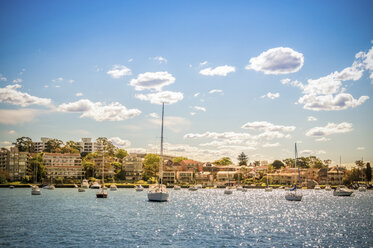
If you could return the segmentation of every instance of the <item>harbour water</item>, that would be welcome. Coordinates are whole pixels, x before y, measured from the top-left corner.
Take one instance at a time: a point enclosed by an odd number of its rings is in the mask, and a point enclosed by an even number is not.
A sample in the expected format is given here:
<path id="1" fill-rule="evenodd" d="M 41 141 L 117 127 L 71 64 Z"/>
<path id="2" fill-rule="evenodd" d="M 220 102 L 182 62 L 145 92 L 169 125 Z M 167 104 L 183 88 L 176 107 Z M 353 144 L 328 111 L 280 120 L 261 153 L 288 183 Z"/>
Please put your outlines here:
<path id="1" fill-rule="evenodd" d="M 170 201 L 163 203 L 147 202 L 147 191 L 137 192 L 133 189 L 119 189 L 115 192 L 109 191 L 108 199 L 96 199 L 94 190 L 89 189 L 82 194 L 75 189 L 42 190 L 42 196 L 31 196 L 29 188 L 1 189 L 0 190 L 0 220 L 0 247 L 159 247 L 163 246 L 174 247 L 347 247 L 373 247 L 373 191 L 363 192 L 355 191 L 352 197 L 334 197 L 331 191 L 303 190 L 304 199 L 300 202 L 289 202 L 284 199 L 285 190 L 276 190 L 264 193 L 264 189 L 253 189 L 246 192 L 235 192 L 231 195 L 224 195 L 222 189 L 203 189 L 193 192 L 184 189 L 179 191 L 170 190 Z"/>

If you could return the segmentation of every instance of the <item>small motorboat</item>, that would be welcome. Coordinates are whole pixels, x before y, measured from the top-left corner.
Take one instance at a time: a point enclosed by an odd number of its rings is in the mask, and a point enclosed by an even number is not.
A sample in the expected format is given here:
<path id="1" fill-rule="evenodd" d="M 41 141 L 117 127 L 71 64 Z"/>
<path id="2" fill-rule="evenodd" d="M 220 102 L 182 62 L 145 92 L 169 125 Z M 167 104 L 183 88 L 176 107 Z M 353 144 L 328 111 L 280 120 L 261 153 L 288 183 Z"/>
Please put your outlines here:
<path id="1" fill-rule="evenodd" d="M 361 185 L 358 189 L 358 191 L 363 192 L 364 192 L 368 189 L 366 187 L 362 186 Z"/>
<path id="2" fill-rule="evenodd" d="M 188 190 L 191 191 L 197 191 L 198 189 L 199 188 L 195 185 L 193 185 L 189 187 Z"/>
<path id="3" fill-rule="evenodd" d="M 315 185 L 314 190 L 321 190 L 321 187 L 319 185 Z"/>
<path id="4" fill-rule="evenodd" d="M 178 185 L 174 185 L 174 190 L 181 190 L 181 187 Z"/>
<path id="5" fill-rule="evenodd" d="M 230 188 L 232 187 L 226 187 L 224 191 L 224 194 L 232 194 L 233 192 L 234 191 Z"/>
<path id="6" fill-rule="evenodd" d="M 326 191 L 331 191 L 333 189 L 329 186 L 331 185 L 326 185 L 325 188 Z"/>
<path id="7" fill-rule="evenodd" d="M 41 195 L 41 191 L 39 187 L 35 185 L 36 186 L 32 186 L 31 195 Z"/>
<path id="8" fill-rule="evenodd" d="M 118 188 L 117 187 L 115 184 L 111 184 L 110 187 L 110 191 L 117 191 Z"/>
<path id="9" fill-rule="evenodd" d="M 55 188 L 55 186 L 51 184 L 47 184 L 49 185 L 44 186 L 43 189 L 54 190 Z"/>
<path id="10" fill-rule="evenodd" d="M 98 182 L 94 182 L 91 186 L 91 189 L 100 189 L 101 187 L 101 186 Z"/>
<path id="11" fill-rule="evenodd" d="M 142 185 L 136 185 L 135 188 L 135 190 L 139 192 L 143 191 L 143 189 Z"/>
<path id="12" fill-rule="evenodd" d="M 12 185 L 8 188 L 13 189 L 14 189 L 14 186 Z"/>
<path id="13" fill-rule="evenodd" d="M 353 191 L 341 185 L 339 186 L 335 189 L 334 188 L 333 195 L 336 196 L 351 196 L 353 192 Z"/>
<path id="14" fill-rule="evenodd" d="M 96 197 L 99 198 L 107 198 L 108 196 L 108 192 L 104 189 L 106 188 L 102 188 L 96 193 Z"/>
<path id="15" fill-rule="evenodd" d="M 79 187 L 78 190 L 78 192 L 85 192 L 87 190 L 85 188 Z"/>

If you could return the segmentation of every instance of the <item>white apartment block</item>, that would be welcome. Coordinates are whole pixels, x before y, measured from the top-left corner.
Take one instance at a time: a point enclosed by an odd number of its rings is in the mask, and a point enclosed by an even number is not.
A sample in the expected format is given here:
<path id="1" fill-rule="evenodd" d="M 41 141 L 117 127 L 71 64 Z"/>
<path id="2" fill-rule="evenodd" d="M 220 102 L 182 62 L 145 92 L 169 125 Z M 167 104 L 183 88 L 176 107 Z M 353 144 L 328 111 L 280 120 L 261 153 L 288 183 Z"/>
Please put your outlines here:
<path id="1" fill-rule="evenodd" d="M 34 152 L 38 153 L 42 152 L 46 149 L 46 145 L 49 140 L 51 140 L 50 138 L 42 137 L 40 142 L 33 142 L 34 146 Z"/>
<path id="2" fill-rule="evenodd" d="M 75 178 L 81 178 L 83 173 L 82 162 L 81 157 L 79 153 L 75 154 L 71 154 L 65 153 L 66 154 L 56 153 L 43 153 L 44 164 L 47 170 L 47 177 L 51 177 L 56 178 L 54 177 Z"/>

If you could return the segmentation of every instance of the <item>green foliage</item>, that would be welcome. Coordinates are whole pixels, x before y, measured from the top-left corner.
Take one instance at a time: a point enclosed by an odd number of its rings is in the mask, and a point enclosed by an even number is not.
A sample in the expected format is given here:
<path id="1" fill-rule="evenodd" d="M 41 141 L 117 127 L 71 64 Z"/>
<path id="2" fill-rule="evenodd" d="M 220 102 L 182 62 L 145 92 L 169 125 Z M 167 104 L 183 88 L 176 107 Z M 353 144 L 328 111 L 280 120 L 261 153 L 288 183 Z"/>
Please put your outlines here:
<path id="1" fill-rule="evenodd" d="M 97 167 L 94 162 L 84 159 L 82 160 L 82 164 L 86 177 L 93 177 L 95 175 L 97 168 Z"/>
<path id="2" fill-rule="evenodd" d="M 29 162 L 28 169 L 28 171 L 30 171 L 34 182 L 38 182 L 42 181 L 45 177 L 46 173 L 46 169 L 43 163 L 43 157 L 41 153 L 40 153 L 36 156 L 31 158 Z"/>
<path id="3" fill-rule="evenodd" d="M 53 153 L 58 153 L 62 152 L 61 145 L 62 147 L 63 143 L 61 140 L 57 139 L 50 139 L 52 140 L 48 140 L 46 144 L 46 149 L 45 147 L 44 152 Z"/>
<path id="4" fill-rule="evenodd" d="M 279 169 L 285 166 L 284 163 L 279 160 L 275 160 L 272 164 L 272 167 L 275 169 Z"/>
<path id="5" fill-rule="evenodd" d="M 98 180 L 94 177 L 89 177 L 88 181 L 91 182 L 95 182 Z"/>
<path id="6" fill-rule="evenodd" d="M 286 158 L 288 159 L 284 159 L 283 161 L 287 167 L 295 167 L 295 159 L 291 158 Z"/>
<path id="7" fill-rule="evenodd" d="M 228 157 L 225 157 L 221 158 L 221 159 L 214 162 L 213 163 L 213 164 L 220 165 L 229 165 L 233 164 L 230 158 Z"/>
<path id="8" fill-rule="evenodd" d="M 247 165 L 248 159 L 247 155 L 243 152 L 238 156 L 237 160 L 238 158 L 239 164 L 240 166 Z"/>
<path id="9" fill-rule="evenodd" d="M 346 173 L 343 179 L 343 184 L 348 185 L 354 182 L 355 181 L 359 181 L 361 170 L 357 168 L 353 168 L 352 170 L 346 172 Z"/>
<path id="10" fill-rule="evenodd" d="M 159 170 L 160 156 L 156 154 L 147 154 L 144 159 L 143 176 L 143 180 L 147 181 L 148 180 L 153 177 L 156 177 L 158 170 Z"/>
<path id="11" fill-rule="evenodd" d="M 184 160 L 185 160 L 189 159 L 185 157 L 176 157 L 174 158 L 173 158 L 172 162 L 175 163 L 179 163 Z"/>
<path id="12" fill-rule="evenodd" d="M 308 166 L 312 168 L 315 168 L 320 169 L 325 167 L 322 161 L 323 160 L 321 160 L 315 156 L 310 156 L 306 158 Z"/>
<path id="13" fill-rule="evenodd" d="M 55 180 L 56 183 L 58 184 L 62 184 L 63 182 L 63 177 L 57 177 Z"/>
<path id="14" fill-rule="evenodd" d="M 30 152 L 30 153 L 34 152 L 34 145 L 31 138 L 27 137 L 20 137 L 22 138 L 17 138 L 15 143 L 13 143 L 18 149 L 21 152 Z"/>
<path id="15" fill-rule="evenodd" d="M 362 160 L 358 160 L 354 162 L 356 163 L 354 164 L 356 164 L 358 168 L 362 168 L 364 166 L 364 162 Z"/>
<path id="16" fill-rule="evenodd" d="M 96 143 L 97 143 L 101 146 L 103 150 L 101 151 L 105 154 L 107 154 L 111 156 L 114 156 L 114 150 L 115 148 L 111 141 L 110 141 L 105 137 L 100 137 L 96 139 Z"/>
<path id="17" fill-rule="evenodd" d="M 73 141 L 67 141 L 65 146 L 61 148 L 61 152 L 64 153 L 80 153 L 80 149 L 83 148 L 77 143 Z"/>
<path id="18" fill-rule="evenodd" d="M 115 154 L 115 158 L 116 157 L 121 160 L 124 160 L 122 159 L 128 156 L 128 152 L 126 150 L 122 149 L 118 149 Z"/>
<path id="19" fill-rule="evenodd" d="M 22 178 L 21 182 L 24 183 L 31 183 L 32 181 L 32 177 L 25 175 L 27 176 L 22 177 Z"/>
<path id="20" fill-rule="evenodd" d="M 256 166 L 260 166 L 260 161 L 254 161 L 254 165 Z"/>
<path id="21" fill-rule="evenodd" d="M 7 171 L 3 170 L 0 169 L 0 184 L 6 183 L 9 179 L 9 175 Z"/>
<path id="22" fill-rule="evenodd" d="M 122 167 L 122 163 L 118 162 L 111 162 L 112 167 L 113 166 L 115 173 L 117 173 L 121 171 Z"/>
<path id="23" fill-rule="evenodd" d="M 372 171 L 369 161 L 366 165 L 365 174 L 366 172 L 366 178 L 369 183 L 372 179 Z"/>

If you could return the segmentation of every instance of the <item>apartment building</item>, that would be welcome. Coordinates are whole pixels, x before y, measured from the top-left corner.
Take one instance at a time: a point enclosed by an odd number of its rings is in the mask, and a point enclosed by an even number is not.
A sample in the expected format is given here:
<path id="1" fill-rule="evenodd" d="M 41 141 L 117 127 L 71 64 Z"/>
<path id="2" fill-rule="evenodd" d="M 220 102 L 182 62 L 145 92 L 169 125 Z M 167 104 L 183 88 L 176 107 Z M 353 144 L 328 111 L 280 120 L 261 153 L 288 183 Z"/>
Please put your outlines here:
<path id="1" fill-rule="evenodd" d="M 18 148 L 16 147 L 11 147 L 9 150 L 3 147 L 0 151 L 0 169 L 1 169 L 9 173 L 10 179 L 10 180 L 14 181 L 15 180 L 20 180 L 27 175 L 27 169 L 29 161 L 30 155 L 28 152 L 19 152 Z"/>
<path id="2" fill-rule="evenodd" d="M 47 172 L 47 177 L 50 178 L 60 177 L 67 178 L 81 178 L 83 173 L 82 162 L 79 152 L 78 154 L 71 154 L 67 153 L 63 154 L 59 153 L 44 153 L 43 156 L 44 162 Z"/>
<path id="3" fill-rule="evenodd" d="M 162 183 L 167 185 L 171 185 L 175 184 L 176 180 L 176 172 L 174 171 L 163 171 L 162 179 Z"/>
<path id="4" fill-rule="evenodd" d="M 42 137 L 40 142 L 33 142 L 34 146 L 34 152 L 37 153 L 43 152 L 46 148 L 46 146 L 48 141 L 51 140 L 50 138 Z"/>
<path id="5" fill-rule="evenodd" d="M 134 154 L 129 155 L 131 156 L 126 157 L 125 162 L 124 168 L 125 174 L 125 178 L 126 180 L 137 181 L 142 179 L 143 168 L 142 159 Z"/>
<path id="6" fill-rule="evenodd" d="M 180 183 L 190 183 L 194 181 L 194 172 L 192 171 L 177 171 L 176 175 L 177 179 Z"/>

